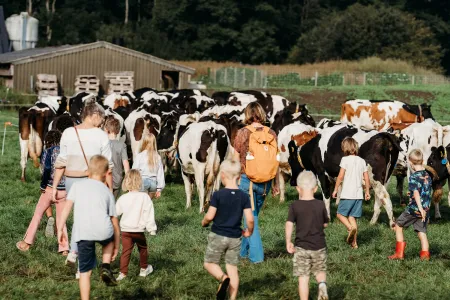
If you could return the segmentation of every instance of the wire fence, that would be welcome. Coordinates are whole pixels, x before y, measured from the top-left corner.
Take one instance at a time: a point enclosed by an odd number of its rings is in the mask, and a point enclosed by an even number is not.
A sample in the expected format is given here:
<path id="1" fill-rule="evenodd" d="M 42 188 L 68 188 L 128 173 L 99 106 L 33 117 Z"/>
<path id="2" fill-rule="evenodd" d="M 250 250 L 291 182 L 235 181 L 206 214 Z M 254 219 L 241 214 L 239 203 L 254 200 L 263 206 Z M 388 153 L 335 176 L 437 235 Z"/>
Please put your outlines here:
<path id="1" fill-rule="evenodd" d="M 349 72 L 321 72 L 312 70 L 308 71 L 297 72 L 292 70 L 281 68 L 277 70 L 269 69 L 245 67 L 222 67 L 224 68 L 210 69 L 207 76 L 203 78 L 204 83 L 235 88 L 292 88 L 298 86 L 330 86 L 363 85 L 383 86 L 392 85 L 435 85 L 450 84 L 450 78 L 442 75 L 423 75 L 400 73 Z"/>

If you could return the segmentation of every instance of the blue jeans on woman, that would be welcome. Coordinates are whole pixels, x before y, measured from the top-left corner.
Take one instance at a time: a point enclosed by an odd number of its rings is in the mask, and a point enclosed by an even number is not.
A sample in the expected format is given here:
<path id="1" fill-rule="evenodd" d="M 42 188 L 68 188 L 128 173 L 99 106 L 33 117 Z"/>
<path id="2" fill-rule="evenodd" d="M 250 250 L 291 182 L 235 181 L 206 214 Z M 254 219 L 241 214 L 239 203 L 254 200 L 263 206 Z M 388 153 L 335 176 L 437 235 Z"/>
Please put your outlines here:
<path id="1" fill-rule="evenodd" d="M 248 238 L 243 238 L 241 246 L 240 256 L 244 258 L 247 257 L 253 263 L 259 263 L 264 261 L 264 252 L 261 238 L 259 230 L 259 226 L 258 217 L 260 211 L 264 203 L 265 197 L 269 192 L 271 188 L 272 181 L 264 183 L 253 183 L 253 191 L 254 209 L 253 213 L 254 219 L 254 230 L 252 235 Z M 239 189 L 249 194 L 250 181 L 246 175 L 242 174 L 239 186 Z M 244 226 L 246 229 L 246 221 L 244 215 Z"/>

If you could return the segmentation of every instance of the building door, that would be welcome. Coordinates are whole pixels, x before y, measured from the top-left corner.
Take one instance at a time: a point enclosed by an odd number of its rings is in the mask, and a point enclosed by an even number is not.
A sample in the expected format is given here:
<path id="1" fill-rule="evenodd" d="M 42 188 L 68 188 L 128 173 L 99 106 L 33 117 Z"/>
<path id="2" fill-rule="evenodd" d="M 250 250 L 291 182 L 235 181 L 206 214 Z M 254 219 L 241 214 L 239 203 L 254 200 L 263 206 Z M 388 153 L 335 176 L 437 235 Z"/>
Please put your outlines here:
<path id="1" fill-rule="evenodd" d="M 178 89 L 179 87 L 179 72 L 175 71 L 162 71 L 162 75 L 163 89 L 166 90 L 171 90 Z"/>

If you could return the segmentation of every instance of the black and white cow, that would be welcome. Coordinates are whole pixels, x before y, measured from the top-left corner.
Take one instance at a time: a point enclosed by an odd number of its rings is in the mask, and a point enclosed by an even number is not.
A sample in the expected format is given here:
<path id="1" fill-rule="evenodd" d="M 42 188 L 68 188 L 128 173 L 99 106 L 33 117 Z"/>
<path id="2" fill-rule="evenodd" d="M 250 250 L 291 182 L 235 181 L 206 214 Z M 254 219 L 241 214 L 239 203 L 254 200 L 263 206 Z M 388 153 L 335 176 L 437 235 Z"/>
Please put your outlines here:
<path id="1" fill-rule="evenodd" d="M 298 122 L 315 127 L 315 122 L 311 116 L 308 113 L 307 108 L 297 113 L 292 114 L 288 107 L 283 109 L 283 110 L 278 112 L 274 117 L 274 121 L 272 122 L 271 129 L 278 135 L 281 130 L 288 125 L 298 121 Z M 306 107 L 306 104 L 301 106 Z"/>
<path id="2" fill-rule="evenodd" d="M 163 115 L 161 123 L 161 130 L 157 138 L 157 147 L 160 155 L 162 159 L 165 170 L 165 173 L 176 168 L 176 147 L 175 143 L 177 126 L 178 126 L 179 114 L 174 112 L 170 114 Z"/>
<path id="3" fill-rule="evenodd" d="M 298 174 L 303 170 L 309 170 L 315 173 L 319 180 L 328 213 L 330 213 L 331 182 L 337 178 L 340 169 L 339 165 L 343 155 L 341 144 L 345 137 L 353 137 L 360 144 L 359 154 L 367 163 L 369 167 L 369 172 L 370 182 L 375 194 L 374 214 L 370 224 L 375 224 L 379 218 L 381 204 L 385 207 L 389 220 L 391 226 L 394 222 L 391 199 L 385 187 L 397 161 L 399 153 L 402 149 L 398 143 L 398 139 L 394 135 L 387 133 L 379 133 L 376 131 L 369 131 L 369 132 L 345 125 L 339 125 L 331 128 L 323 129 L 319 134 L 304 145 L 299 148 L 294 140 L 289 143 L 289 162 L 292 172 L 291 185 L 295 186 Z"/>
<path id="4" fill-rule="evenodd" d="M 336 121 L 331 119 L 325 118 L 324 118 L 320 120 L 316 127 L 319 129 L 323 129 L 332 127 L 343 124 L 339 121 Z"/>
<path id="5" fill-rule="evenodd" d="M 55 96 L 43 96 L 30 108 L 23 107 L 19 109 L 19 137 L 21 153 L 20 166 L 21 164 L 21 180 L 25 182 L 25 173 L 28 156 L 30 156 L 35 167 L 39 167 L 39 158 L 43 149 L 44 138 L 52 121 L 58 116 L 63 114 L 66 109 L 67 104 L 67 100 L 65 97 Z"/>
<path id="6" fill-rule="evenodd" d="M 188 126 L 181 136 L 178 142 L 177 151 L 186 193 L 186 208 L 191 207 L 192 195 L 192 186 L 195 182 L 198 191 L 200 212 L 203 212 L 205 199 L 209 201 L 213 191 L 218 190 L 220 186 L 220 176 L 218 176 L 220 165 L 232 153 L 229 139 L 225 128 L 211 121 L 206 122 L 193 123 Z"/>
<path id="7" fill-rule="evenodd" d="M 212 100 L 213 98 L 214 100 L 218 106 L 220 106 L 227 105 L 230 94 L 230 92 L 224 91 L 217 91 L 219 92 L 214 92 L 211 96 Z"/>
<path id="8" fill-rule="evenodd" d="M 435 210 L 435 218 L 440 219 L 441 217 L 439 205 L 441 199 L 443 195 L 443 188 L 448 180 L 450 187 L 450 165 L 449 161 L 450 157 L 450 144 L 445 145 L 447 146 L 432 147 L 430 156 L 428 157 L 427 164 L 427 169 L 433 177 L 433 181 L 432 185 L 433 191 L 432 200 L 434 204 Z M 450 191 L 448 197 L 448 202 L 450 207 Z"/>
<path id="9" fill-rule="evenodd" d="M 84 107 L 86 103 L 95 102 L 99 101 L 98 100 L 96 95 L 91 93 L 81 92 L 80 92 L 69 99 L 68 104 L 68 110 L 71 116 L 75 119 L 76 123 L 82 123 L 81 116 Z"/>

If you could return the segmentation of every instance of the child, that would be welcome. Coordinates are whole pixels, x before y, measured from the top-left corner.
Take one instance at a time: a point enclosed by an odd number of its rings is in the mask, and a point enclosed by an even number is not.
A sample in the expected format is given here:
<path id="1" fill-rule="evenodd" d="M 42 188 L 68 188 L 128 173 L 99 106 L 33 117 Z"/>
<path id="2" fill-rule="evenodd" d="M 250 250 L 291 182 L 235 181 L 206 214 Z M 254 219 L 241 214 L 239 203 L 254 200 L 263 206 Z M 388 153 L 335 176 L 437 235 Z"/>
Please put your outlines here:
<path id="1" fill-rule="evenodd" d="M 250 237 L 254 228 L 253 214 L 251 208 L 249 196 L 238 188 L 237 184 L 241 171 L 240 161 L 227 160 L 222 163 L 220 170 L 220 176 L 225 188 L 214 193 L 211 199 L 209 210 L 202 221 L 202 226 L 205 227 L 211 222 L 213 222 L 211 232 L 208 236 L 208 244 L 204 259 L 204 268 L 214 277 L 221 282 L 217 294 L 217 299 L 225 299 L 229 287 L 229 299 L 236 299 L 239 283 L 239 279 L 237 266 L 239 261 L 239 255 L 241 244 L 241 236 Z M 225 259 L 227 274 L 223 272 L 219 265 L 221 257 L 225 253 Z M 241 225 L 243 214 L 245 214 L 247 229 L 242 232 Z"/>
<path id="2" fill-rule="evenodd" d="M 37 205 L 32 219 L 25 235 L 24 239 L 16 244 L 17 248 L 22 251 L 28 251 L 30 247 L 34 242 L 37 230 L 44 212 L 48 211 L 52 204 L 52 189 L 54 173 L 54 164 L 59 153 L 59 145 L 61 137 L 61 132 L 54 130 L 48 132 L 45 138 L 45 145 L 46 149 L 43 154 L 41 160 L 41 164 L 43 172 L 40 188 L 41 188 L 41 195 Z M 57 194 L 55 203 L 56 209 L 56 216 L 57 220 L 61 217 L 61 213 L 64 209 L 66 197 L 65 184 L 64 176 L 57 187 Z M 67 257 L 69 248 L 67 241 L 59 242 L 58 252 Z M 65 222 L 63 221 L 61 230 L 62 230 L 67 234 Z M 53 224 L 51 224 L 51 231 L 53 231 Z M 50 218 L 47 227 L 51 223 Z"/>
<path id="3" fill-rule="evenodd" d="M 112 160 L 114 167 L 112 171 L 113 183 L 113 194 L 117 200 L 120 190 L 120 186 L 122 182 L 124 170 L 126 174 L 130 169 L 127 152 L 126 145 L 122 141 L 117 140 L 117 136 L 120 132 L 120 123 L 117 119 L 112 116 L 107 116 L 104 125 L 104 130 L 108 135 L 110 141 L 112 156 Z"/>
<path id="4" fill-rule="evenodd" d="M 133 169 L 138 169 L 142 177 L 143 185 L 141 191 L 148 192 L 151 198 L 159 198 L 163 189 L 165 185 L 164 170 L 161 158 L 157 151 L 156 140 L 154 135 L 150 133 L 146 133 L 143 137 L 143 140 L 140 152 L 136 157 L 133 164 Z"/>
<path id="5" fill-rule="evenodd" d="M 363 189 L 362 184 L 364 179 L 365 185 L 365 199 L 366 201 L 370 200 L 370 184 L 367 167 L 365 160 L 358 156 L 358 144 L 353 138 L 347 137 L 342 142 L 341 147 L 344 154 L 340 164 L 340 171 L 335 186 L 333 194 L 333 198 L 337 198 L 338 189 L 342 182 L 342 190 L 340 196 L 341 199 L 338 206 L 337 217 L 347 228 L 348 234 L 346 241 L 354 249 L 358 249 L 357 240 L 357 224 L 356 220 L 362 216 L 362 209 Z"/>
<path id="6" fill-rule="evenodd" d="M 88 175 L 88 179 L 76 182 L 72 186 L 67 197 L 67 202 L 58 225 L 58 240 L 61 242 L 68 240 L 67 234 L 62 231 L 61 226 L 67 220 L 73 205 L 74 207 L 74 220 L 72 233 L 74 236 L 73 240 L 77 243 L 78 249 L 78 254 L 80 278 L 79 283 L 81 299 L 89 299 L 90 295 L 90 278 L 92 271 L 96 266 L 96 261 L 95 244 L 98 243 L 102 245 L 102 263 L 101 278 L 109 286 L 117 284 L 110 268 L 110 263 L 115 260 L 120 245 L 119 228 L 118 220 L 116 216 L 114 196 L 110 190 L 105 184 L 109 165 L 108 159 L 101 155 L 95 155 L 89 160 Z"/>
<path id="7" fill-rule="evenodd" d="M 304 171 L 297 177 L 297 184 L 296 188 L 299 194 L 299 201 L 295 201 L 290 206 L 285 230 L 286 244 L 288 253 L 294 254 L 293 263 L 293 272 L 294 276 L 299 277 L 299 294 L 301 300 L 307 300 L 309 296 L 309 280 L 310 272 L 314 274 L 319 285 L 318 296 L 318 300 L 327 300 L 328 298 L 326 283 L 326 266 L 327 254 L 324 227 L 327 227 L 329 221 L 327 211 L 324 202 L 319 200 L 314 199 L 314 194 L 317 190 L 317 181 L 315 175 L 309 171 Z M 295 247 L 291 240 L 294 223 L 296 228 Z"/>
<path id="8" fill-rule="evenodd" d="M 395 227 L 396 237 L 396 251 L 394 255 L 387 257 L 392 260 L 404 260 L 404 252 L 406 247 L 406 243 L 404 240 L 403 229 L 413 225 L 415 232 L 417 232 L 421 245 L 420 260 L 430 260 L 429 245 L 426 233 L 427 233 L 427 225 L 429 217 L 429 211 L 431 199 L 431 195 L 432 179 L 426 171 L 423 165 L 423 155 L 421 151 L 416 148 L 409 153 L 409 165 L 412 173 L 409 179 L 409 193 L 410 201 L 405 210 L 396 221 Z"/>
<path id="9" fill-rule="evenodd" d="M 123 280 L 128 275 L 128 267 L 133 249 L 135 243 L 138 247 L 140 256 L 140 272 L 139 276 L 145 277 L 153 272 L 152 266 L 147 264 L 147 259 L 148 255 L 146 238 L 144 232 L 146 230 L 155 236 L 157 227 L 155 221 L 153 204 L 148 194 L 140 191 L 142 184 L 142 179 L 139 171 L 132 169 L 125 176 L 122 186 L 122 191 L 129 191 L 129 193 L 121 196 L 116 203 L 116 212 L 118 216 L 122 215 L 120 223 L 122 242 L 122 254 L 120 260 L 120 272 L 117 281 Z"/>

